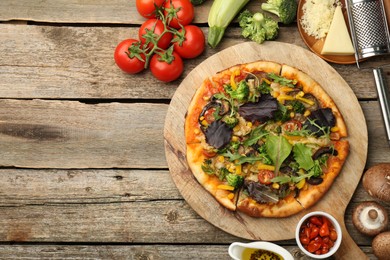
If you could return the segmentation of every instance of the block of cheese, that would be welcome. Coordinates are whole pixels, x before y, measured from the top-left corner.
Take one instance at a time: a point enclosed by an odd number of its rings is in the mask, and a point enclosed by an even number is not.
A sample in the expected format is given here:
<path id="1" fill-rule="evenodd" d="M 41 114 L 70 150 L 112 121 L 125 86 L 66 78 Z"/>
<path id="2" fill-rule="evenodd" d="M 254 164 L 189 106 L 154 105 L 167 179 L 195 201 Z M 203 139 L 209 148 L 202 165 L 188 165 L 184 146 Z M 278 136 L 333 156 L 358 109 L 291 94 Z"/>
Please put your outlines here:
<path id="1" fill-rule="evenodd" d="M 344 18 L 342 11 L 341 6 L 337 6 L 335 10 L 333 18 L 321 52 L 322 55 L 351 55 L 355 53 L 351 39 Z"/>

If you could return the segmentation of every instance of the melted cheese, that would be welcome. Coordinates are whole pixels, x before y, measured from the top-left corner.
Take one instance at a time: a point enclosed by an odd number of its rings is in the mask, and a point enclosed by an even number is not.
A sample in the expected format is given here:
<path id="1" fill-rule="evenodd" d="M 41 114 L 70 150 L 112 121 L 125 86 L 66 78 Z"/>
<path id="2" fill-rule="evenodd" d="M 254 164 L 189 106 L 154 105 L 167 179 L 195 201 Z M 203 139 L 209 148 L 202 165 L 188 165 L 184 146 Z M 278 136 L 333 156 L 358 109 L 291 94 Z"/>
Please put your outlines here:
<path id="1" fill-rule="evenodd" d="M 351 39 L 349 35 L 345 20 L 340 6 L 337 6 L 332 21 L 329 31 L 326 37 L 325 42 L 321 54 L 326 55 L 351 55 L 355 53 L 352 43 Z"/>

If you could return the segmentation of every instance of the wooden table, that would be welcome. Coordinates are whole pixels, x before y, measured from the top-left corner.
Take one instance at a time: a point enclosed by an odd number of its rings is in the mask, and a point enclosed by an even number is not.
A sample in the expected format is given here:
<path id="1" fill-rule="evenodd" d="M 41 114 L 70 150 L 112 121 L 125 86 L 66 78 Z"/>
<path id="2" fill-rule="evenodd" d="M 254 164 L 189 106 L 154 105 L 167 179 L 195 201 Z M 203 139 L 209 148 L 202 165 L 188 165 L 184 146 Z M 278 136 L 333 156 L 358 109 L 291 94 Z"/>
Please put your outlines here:
<path id="1" fill-rule="evenodd" d="M 226 233 L 210 224 L 194 212 L 182 197 L 171 178 L 165 157 L 163 131 L 165 118 L 170 100 L 181 81 L 196 66 L 208 57 L 228 47 L 245 41 L 240 35 L 240 30 L 235 23 L 227 31 L 222 43 L 215 49 L 208 48 L 199 58 L 185 61 L 185 70 L 181 78 L 167 85 L 155 80 L 149 71 L 133 76 L 122 73 L 115 65 L 113 55 L 116 45 L 125 38 L 137 38 L 138 26 L 145 20 L 136 13 L 135 1 L 115 0 L 108 1 L 96 0 L 75 1 L 1 0 L 0 5 L 0 172 L 0 259 L 34 258 L 46 259 L 229 259 L 227 249 L 230 243 L 245 240 Z M 350 86 L 358 98 L 366 118 L 369 136 L 368 156 L 366 168 L 382 162 L 390 163 L 390 149 L 386 138 L 371 70 L 360 70 L 354 65 L 332 65 Z M 349 232 L 359 246 L 371 259 L 375 259 L 371 246 L 372 238 L 361 235 L 351 223 L 352 208 L 360 202 L 372 199 L 360 184 L 347 208 L 345 220 Z M 297 25 L 281 26 L 278 41 L 290 43 L 306 48 L 298 33 Z M 195 24 L 199 24 L 207 36 L 207 15 L 212 1 L 196 8 Z M 275 241 L 291 251 L 298 259 L 301 255 L 294 240 Z M 390 63 L 390 57 L 382 57 L 365 64 L 376 65 Z M 259 1 L 252 1 L 248 7 L 252 10 L 259 10 Z M 390 69 L 385 69 L 385 76 L 390 83 Z M 382 203 L 389 211 L 390 205 Z"/>

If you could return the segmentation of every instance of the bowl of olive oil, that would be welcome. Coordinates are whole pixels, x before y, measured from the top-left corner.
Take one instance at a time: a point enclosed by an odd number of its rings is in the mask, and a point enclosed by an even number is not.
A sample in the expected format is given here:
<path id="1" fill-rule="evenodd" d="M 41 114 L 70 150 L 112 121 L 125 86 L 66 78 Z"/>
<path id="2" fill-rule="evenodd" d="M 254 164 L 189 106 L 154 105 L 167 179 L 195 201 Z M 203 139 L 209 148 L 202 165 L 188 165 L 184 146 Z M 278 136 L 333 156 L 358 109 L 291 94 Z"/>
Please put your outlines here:
<path id="1" fill-rule="evenodd" d="M 277 260 L 294 260 L 293 256 L 287 250 L 280 246 L 270 242 L 262 241 L 246 243 L 235 242 L 230 245 L 228 251 L 230 256 L 235 260 L 254 260 L 258 259 Z"/>

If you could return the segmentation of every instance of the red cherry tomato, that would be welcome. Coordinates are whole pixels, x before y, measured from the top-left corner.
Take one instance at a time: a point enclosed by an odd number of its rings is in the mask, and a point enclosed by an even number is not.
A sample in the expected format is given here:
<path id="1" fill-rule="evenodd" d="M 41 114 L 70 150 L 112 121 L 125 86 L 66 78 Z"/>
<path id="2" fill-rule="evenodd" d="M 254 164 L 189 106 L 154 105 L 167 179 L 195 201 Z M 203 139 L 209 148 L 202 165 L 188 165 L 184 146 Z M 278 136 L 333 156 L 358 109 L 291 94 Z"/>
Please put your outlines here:
<path id="1" fill-rule="evenodd" d="M 318 236 L 319 232 L 319 228 L 318 227 L 314 227 L 311 229 L 310 236 L 309 238 L 312 239 L 316 238 Z"/>
<path id="2" fill-rule="evenodd" d="M 311 216 L 313 217 L 310 217 L 309 221 L 315 225 L 320 226 L 322 225 L 322 221 L 317 217 L 315 216 Z"/>
<path id="3" fill-rule="evenodd" d="M 170 27 L 178 29 L 181 27 L 180 24 L 183 26 L 187 25 L 191 23 L 194 17 L 194 8 L 190 0 L 168 0 L 165 2 L 164 9 L 164 16 L 167 17 L 175 14 L 176 12 L 176 17 L 174 17 L 170 20 L 169 25 Z"/>
<path id="4" fill-rule="evenodd" d="M 165 1 L 166 0 L 136 0 L 136 8 L 140 15 L 146 18 L 156 18 L 156 7 L 160 9 Z"/>
<path id="5" fill-rule="evenodd" d="M 300 242 L 304 245 L 308 245 L 310 241 L 310 239 L 309 238 L 305 236 L 301 236 L 300 238 Z"/>
<path id="6" fill-rule="evenodd" d="M 324 222 L 320 229 L 319 233 L 321 237 L 329 236 L 329 232 L 330 234 L 328 224 L 327 222 Z"/>
<path id="7" fill-rule="evenodd" d="M 271 179 L 275 178 L 274 177 L 274 172 L 270 170 L 265 170 L 263 169 L 259 171 L 258 175 L 258 179 L 260 183 L 268 185 L 269 184 L 271 184 Z"/>
<path id="8" fill-rule="evenodd" d="M 178 31 L 182 35 L 184 31 L 184 39 L 181 43 L 178 36 L 174 36 L 174 50 L 183 58 L 194 58 L 200 55 L 204 51 L 205 47 L 205 37 L 202 30 L 198 27 L 194 25 L 188 25 Z"/>
<path id="9" fill-rule="evenodd" d="M 126 39 L 118 44 L 115 50 L 114 55 L 114 59 L 118 67 L 122 70 L 128 73 L 133 74 L 137 73 L 143 70 L 145 65 L 145 62 L 141 60 L 136 57 L 130 57 L 131 53 L 132 54 L 129 48 L 134 44 L 138 42 L 139 43 L 137 40 L 133 39 Z M 141 53 L 140 55 L 144 61 L 145 60 L 145 56 Z"/>
<path id="10" fill-rule="evenodd" d="M 308 251 L 312 253 L 313 253 L 320 249 L 321 248 L 321 244 L 313 240 L 308 244 Z"/>
<path id="11" fill-rule="evenodd" d="M 173 52 L 173 60 L 169 63 L 163 60 L 161 60 L 161 56 L 158 54 L 153 55 L 153 56 L 150 62 L 150 69 L 153 75 L 158 79 L 165 82 L 169 82 L 174 80 L 178 78 L 182 73 L 184 68 L 183 62 L 181 58 L 177 53 Z"/>
<path id="12" fill-rule="evenodd" d="M 329 236 L 330 239 L 334 241 L 338 240 L 337 239 L 337 232 L 335 230 L 331 230 Z"/>
<path id="13" fill-rule="evenodd" d="M 204 155 L 209 158 L 213 157 L 217 154 L 216 153 L 215 151 L 203 149 L 202 151 L 203 155 Z"/>
<path id="14" fill-rule="evenodd" d="M 147 36 L 145 35 L 150 35 L 152 31 L 154 35 L 153 39 L 154 38 L 157 42 L 157 38 L 164 33 L 164 34 L 158 41 L 157 44 L 158 47 L 163 49 L 167 49 L 169 46 L 171 42 L 173 36 L 171 32 L 165 33 L 164 32 L 164 24 L 161 20 L 155 19 L 149 19 L 142 24 L 138 32 L 140 41 L 144 44 L 147 42 Z M 154 45 L 149 41 L 148 48 L 152 49 Z M 148 34 L 147 31 L 151 31 Z"/>

